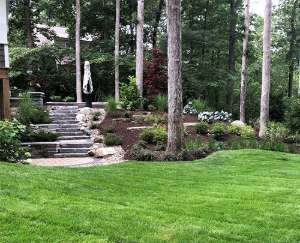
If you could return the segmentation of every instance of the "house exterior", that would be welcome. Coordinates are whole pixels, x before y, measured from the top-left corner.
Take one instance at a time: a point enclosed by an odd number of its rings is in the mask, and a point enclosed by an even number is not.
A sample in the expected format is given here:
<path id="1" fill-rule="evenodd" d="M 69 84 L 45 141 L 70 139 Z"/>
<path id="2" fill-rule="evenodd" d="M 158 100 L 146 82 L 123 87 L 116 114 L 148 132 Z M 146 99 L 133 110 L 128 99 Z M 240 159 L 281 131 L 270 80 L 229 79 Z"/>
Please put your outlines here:
<path id="1" fill-rule="evenodd" d="M 10 103 L 9 99 L 10 95 L 9 83 L 8 74 L 9 63 L 8 46 L 8 40 L 7 36 L 8 32 L 8 0 L 0 0 L 0 119 L 5 119 L 10 117 Z"/>

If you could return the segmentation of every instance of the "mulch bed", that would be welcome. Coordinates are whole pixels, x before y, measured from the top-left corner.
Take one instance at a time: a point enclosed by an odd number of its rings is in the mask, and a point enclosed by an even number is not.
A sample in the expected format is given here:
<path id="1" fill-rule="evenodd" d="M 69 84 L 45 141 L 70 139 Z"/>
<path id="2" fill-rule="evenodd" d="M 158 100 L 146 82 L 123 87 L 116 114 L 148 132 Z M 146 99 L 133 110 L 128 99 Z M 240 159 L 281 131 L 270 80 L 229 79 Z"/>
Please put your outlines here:
<path id="1" fill-rule="evenodd" d="M 119 136 L 123 141 L 122 147 L 126 153 L 125 159 L 130 159 L 129 153 L 132 146 L 138 142 L 140 133 L 144 130 L 143 129 L 135 130 L 128 130 L 128 128 L 133 127 L 152 126 L 153 124 L 146 122 L 136 121 L 133 119 L 120 118 L 112 117 L 106 117 L 102 123 L 100 128 L 101 134 L 105 134 L 104 135 L 114 128 L 113 132 Z M 194 139 L 199 140 L 204 143 L 209 140 L 209 136 L 205 136 L 197 134 L 195 127 L 187 127 L 186 130 L 188 134 L 188 139 Z M 189 115 L 184 115 L 184 123 L 195 123 L 198 121 L 197 116 Z M 232 140 L 236 138 L 236 136 L 226 135 L 223 140 Z M 141 111 L 133 113 L 134 116 L 139 115 L 145 115 L 146 113 Z M 164 113 L 159 113 L 151 113 L 161 116 L 168 116 Z"/>

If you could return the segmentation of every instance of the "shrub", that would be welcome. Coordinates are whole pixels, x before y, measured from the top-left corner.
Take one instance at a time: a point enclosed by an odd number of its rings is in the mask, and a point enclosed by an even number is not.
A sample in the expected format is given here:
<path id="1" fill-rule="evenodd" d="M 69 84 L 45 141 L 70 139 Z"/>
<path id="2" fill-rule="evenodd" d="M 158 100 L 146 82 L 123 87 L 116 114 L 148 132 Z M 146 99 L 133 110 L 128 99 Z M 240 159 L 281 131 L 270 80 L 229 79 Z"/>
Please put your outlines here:
<path id="1" fill-rule="evenodd" d="M 168 109 L 168 97 L 163 95 L 159 95 L 157 96 L 156 96 L 154 101 L 155 107 L 156 107 L 158 111 L 163 112 L 167 111 Z"/>
<path id="2" fill-rule="evenodd" d="M 196 139 L 187 139 L 185 143 L 185 150 L 190 151 L 194 151 L 199 149 L 203 147 L 204 147 L 203 143 Z"/>
<path id="3" fill-rule="evenodd" d="M 75 98 L 71 96 L 68 96 L 64 98 L 63 101 L 66 102 L 74 102 L 75 100 Z"/>
<path id="4" fill-rule="evenodd" d="M 124 119 L 125 118 L 129 119 L 132 118 L 132 113 L 128 111 L 125 111 L 124 115 Z"/>
<path id="5" fill-rule="evenodd" d="M 203 112 L 199 113 L 198 118 L 198 120 L 203 121 L 210 123 L 219 122 L 230 122 L 232 117 L 232 114 L 227 112 L 221 111 L 222 112 L 217 111 L 215 112 Z"/>
<path id="6" fill-rule="evenodd" d="M 255 138 L 255 133 L 254 129 L 250 126 L 246 125 L 248 126 L 245 126 L 241 127 L 240 134 L 241 137 L 247 139 Z"/>
<path id="7" fill-rule="evenodd" d="M 27 129 L 27 134 L 22 137 L 22 141 L 27 142 L 53 142 L 57 140 L 59 136 L 58 134 L 46 131 L 41 130 L 39 131 L 28 131 Z"/>
<path id="8" fill-rule="evenodd" d="M 228 133 L 235 135 L 239 135 L 237 136 L 241 135 L 242 126 L 241 128 L 241 126 L 233 125 L 229 125 L 227 129 L 228 129 Z"/>
<path id="9" fill-rule="evenodd" d="M 57 96 L 53 95 L 51 97 L 50 95 L 50 100 L 53 102 L 61 102 L 62 101 L 62 97 L 61 96 Z"/>
<path id="10" fill-rule="evenodd" d="M 123 143 L 122 139 L 117 135 L 113 133 L 109 133 L 107 134 L 106 135 L 104 140 L 104 144 L 107 146 L 115 146 L 122 145 Z"/>
<path id="11" fill-rule="evenodd" d="M 117 103 L 113 97 L 109 97 L 107 100 L 107 103 L 105 109 L 107 113 L 108 116 L 114 116 L 115 113 L 116 115 L 117 109 L 118 104 Z"/>
<path id="12" fill-rule="evenodd" d="M 154 157 L 154 153 L 151 150 L 147 149 L 144 143 L 140 142 L 139 143 L 132 146 L 130 153 L 130 157 L 135 160 L 140 161 L 153 161 L 155 156 Z"/>
<path id="13" fill-rule="evenodd" d="M 129 78 L 129 84 L 122 83 L 120 87 L 120 99 L 122 103 L 123 108 L 127 110 L 135 110 L 141 107 L 142 101 L 142 99 L 137 88 L 136 83 L 136 78 L 131 76 Z"/>
<path id="14" fill-rule="evenodd" d="M 29 157 L 27 156 L 29 155 L 26 151 L 22 146 L 20 140 L 22 135 L 25 131 L 25 126 L 16 121 L 11 122 L 9 121 L 0 121 L 0 161 L 16 162 L 24 160 Z"/>
<path id="15" fill-rule="evenodd" d="M 299 144 L 300 142 L 300 134 L 296 134 L 294 135 L 289 135 L 287 138 L 286 137 L 284 141 L 288 144 Z"/>
<path id="16" fill-rule="evenodd" d="M 211 135 L 212 134 L 214 138 L 218 140 L 222 138 L 227 132 L 227 126 L 223 123 L 216 123 L 214 124 L 213 124 L 210 130 Z"/>
<path id="17" fill-rule="evenodd" d="M 144 121 L 152 124 L 162 124 L 166 123 L 167 120 L 166 117 L 160 115 L 150 114 L 152 115 L 147 115 L 144 119 Z"/>
<path id="18" fill-rule="evenodd" d="M 102 113 L 100 112 L 95 112 L 93 115 L 93 121 L 99 121 L 101 117 Z"/>
<path id="19" fill-rule="evenodd" d="M 288 137 L 289 131 L 283 124 L 279 123 L 277 123 L 271 122 L 270 124 L 269 122 L 267 129 L 266 128 L 265 138 L 270 140 L 273 141 L 277 141 L 281 142 L 285 140 Z"/>
<path id="20" fill-rule="evenodd" d="M 200 122 L 196 125 L 195 129 L 196 127 L 196 132 L 199 134 L 205 135 L 208 134 L 209 130 L 209 126 L 208 123 L 204 122 Z"/>
<path id="21" fill-rule="evenodd" d="M 198 114 L 201 112 L 206 111 L 204 110 L 209 110 L 209 108 L 206 102 L 202 100 L 198 99 L 194 99 L 193 101 L 192 99 L 192 105 L 195 110 L 196 110 Z"/>
<path id="22" fill-rule="evenodd" d="M 140 135 L 140 140 L 144 141 L 150 144 L 157 144 L 161 143 L 165 144 L 167 141 L 167 136 L 168 138 L 167 132 L 165 128 L 160 126 L 154 126 L 156 127 L 145 129 Z"/>
<path id="23" fill-rule="evenodd" d="M 32 100 L 29 93 L 24 93 L 21 97 L 21 99 L 18 110 L 17 114 L 17 118 L 21 123 L 25 125 L 34 124 L 44 124 L 51 123 L 51 120 L 47 111 L 44 111 L 35 105 Z"/>
<path id="24" fill-rule="evenodd" d="M 166 66 L 167 66 L 167 61 L 166 56 L 162 53 L 161 53 L 159 49 L 152 49 L 152 58 L 150 61 L 146 61 L 145 64 L 145 73 L 144 84 L 145 96 L 151 100 L 153 100 L 153 96 L 154 97 L 159 94 L 163 94 L 167 93 L 167 82 L 168 78 Z"/>
<path id="25" fill-rule="evenodd" d="M 115 133 L 116 131 L 116 122 L 114 121 L 112 121 L 111 125 L 106 128 L 105 131 L 107 133 Z"/>

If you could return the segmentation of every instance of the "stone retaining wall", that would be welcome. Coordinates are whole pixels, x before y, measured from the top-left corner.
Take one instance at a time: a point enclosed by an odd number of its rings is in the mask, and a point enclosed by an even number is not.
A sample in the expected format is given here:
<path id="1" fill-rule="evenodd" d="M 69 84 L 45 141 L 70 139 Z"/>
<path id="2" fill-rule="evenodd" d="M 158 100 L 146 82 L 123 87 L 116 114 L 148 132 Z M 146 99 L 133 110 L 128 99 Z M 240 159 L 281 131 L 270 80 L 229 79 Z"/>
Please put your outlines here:
<path id="1" fill-rule="evenodd" d="M 31 154 L 31 158 L 49 158 L 54 156 L 54 154 L 58 153 L 59 147 L 59 143 L 57 142 L 35 142 L 31 143 L 25 143 L 21 144 L 25 147 L 28 147 Z"/>

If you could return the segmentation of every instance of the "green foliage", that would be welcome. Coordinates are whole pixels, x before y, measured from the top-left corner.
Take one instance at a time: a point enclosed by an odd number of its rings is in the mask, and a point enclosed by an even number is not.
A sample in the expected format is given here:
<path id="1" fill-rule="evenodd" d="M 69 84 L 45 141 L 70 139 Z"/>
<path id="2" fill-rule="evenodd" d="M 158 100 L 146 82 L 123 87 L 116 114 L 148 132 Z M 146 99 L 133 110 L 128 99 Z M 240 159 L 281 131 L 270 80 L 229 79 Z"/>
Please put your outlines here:
<path id="1" fill-rule="evenodd" d="M 22 135 L 25 131 L 26 127 L 18 122 L 19 121 L 0 121 L 0 161 L 17 162 L 24 160 L 27 158 L 29 154 L 26 151 L 22 146 L 20 140 Z"/>
<path id="2" fill-rule="evenodd" d="M 230 125 L 226 128 L 228 129 L 228 133 L 235 135 L 241 135 L 241 133 L 242 127 L 240 126 L 234 125 Z"/>
<path id="3" fill-rule="evenodd" d="M 211 127 L 210 132 L 213 136 L 214 138 L 218 140 L 222 138 L 227 132 L 227 128 L 226 124 L 222 123 L 214 123 Z"/>
<path id="4" fill-rule="evenodd" d="M 19 105 L 17 114 L 17 118 L 21 123 L 25 125 L 34 124 L 46 124 L 51 123 L 51 120 L 47 111 L 44 111 L 35 105 L 32 100 L 29 93 L 25 93 L 21 96 L 21 100 Z"/>
<path id="5" fill-rule="evenodd" d="M 144 121 L 148 123 L 155 124 L 162 124 L 166 123 L 167 120 L 165 116 L 153 114 L 152 114 L 145 116 Z"/>
<path id="6" fill-rule="evenodd" d="M 142 141 L 140 141 L 140 142 L 132 146 L 131 150 L 130 151 L 130 155 L 133 160 L 142 161 L 152 161 L 155 159 L 155 155 L 154 154 L 151 150 L 147 149 L 145 143 Z"/>
<path id="7" fill-rule="evenodd" d="M 76 99 L 72 96 L 68 96 L 64 98 L 63 101 L 66 102 L 74 102 L 75 100 Z"/>
<path id="8" fill-rule="evenodd" d="M 22 137 L 22 141 L 25 142 L 53 142 L 57 140 L 59 136 L 58 134 L 46 131 L 41 130 L 37 131 L 31 131 L 27 129 L 27 133 Z"/>
<path id="9" fill-rule="evenodd" d="M 101 128 L 101 124 L 98 122 L 92 122 L 90 126 L 90 129 L 95 130 L 96 129 L 100 129 Z"/>
<path id="10" fill-rule="evenodd" d="M 51 97 L 50 95 L 50 100 L 53 102 L 61 102 L 62 101 L 62 97 L 60 96 L 52 95 Z"/>
<path id="11" fill-rule="evenodd" d="M 243 126 L 240 131 L 240 136 L 243 138 L 248 139 L 255 138 L 256 135 L 254 130 L 251 126 L 247 125 L 245 126 Z"/>
<path id="12" fill-rule="evenodd" d="M 107 104 L 105 108 L 106 111 L 108 116 L 114 116 L 115 113 L 116 115 L 117 111 L 118 105 L 114 98 L 113 97 L 109 97 L 107 100 Z"/>
<path id="13" fill-rule="evenodd" d="M 185 150 L 190 151 L 195 151 L 200 149 L 204 147 L 204 145 L 200 140 L 194 139 L 187 139 L 185 143 Z"/>
<path id="14" fill-rule="evenodd" d="M 209 130 L 209 126 L 207 122 L 200 122 L 196 125 L 195 129 L 196 127 L 196 132 L 199 134 L 205 135 L 208 134 Z"/>
<path id="15" fill-rule="evenodd" d="M 120 97 L 121 103 L 124 109 L 131 110 L 135 110 L 141 107 L 142 98 L 141 98 L 136 85 L 136 78 L 132 76 L 129 77 L 129 82 L 128 84 L 124 83 L 121 83 L 120 90 Z"/>
<path id="16" fill-rule="evenodd" d="M 100 113 L 102 112 L 95 112 L 93 115 L 93 121 L 99 121 L 102 114 Z"/>
<path id="17" fill-rule="evenodd" d="M 160 95 L 156 96 L 154 100 L 154 104 L 158 111 L 162 112 L 166 112 L 168 109 L 168 97 L 164 95 Z"/>
<path id="18" fill-rule="evenodd" d="M 269 123 L 265 134 L 265 138 L 268 140 L 273 141 L 282 142 L 288 137 L 289 133 L 289 131 L 283 124 L 279 123 L 278 123 L 273 122 Z"/>
<path id="19" fill-rule="evenodd" d="M 210 111 L 210 109 L 207 104 L 204 100 L 197 99 L 193 99 L 192 101 L 192 105 L 193 107 L 198 113 L 206 111 Z"/>
<path id="20" fill-rule="evenodd" d="M 291 98 L 287 100 L 286 110 L 285 117 L 285 121 L 288 129 L 290 129 L 290 131 L 296 133 L 300 133 L 300 99 L 298 98 Z"/>
<path id="21" fill-rule="evenodd" d="M 104 144 L 107 146 L 118 146 L 123 144 L 123 142 L 121 138 L 117 135 L 113 133 L 107 133 L 104 140 Z"/>
<path id="22" fill-rule="evenodd" d="M 165 144 L 167 141 L 168 136 L 165 128 L 160 126 L 155 126 L 152 128 L 144 129 L 142 133 L 140 135 L 140 140 L 144 141 L 150 144 Z"/>

